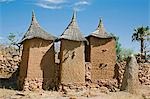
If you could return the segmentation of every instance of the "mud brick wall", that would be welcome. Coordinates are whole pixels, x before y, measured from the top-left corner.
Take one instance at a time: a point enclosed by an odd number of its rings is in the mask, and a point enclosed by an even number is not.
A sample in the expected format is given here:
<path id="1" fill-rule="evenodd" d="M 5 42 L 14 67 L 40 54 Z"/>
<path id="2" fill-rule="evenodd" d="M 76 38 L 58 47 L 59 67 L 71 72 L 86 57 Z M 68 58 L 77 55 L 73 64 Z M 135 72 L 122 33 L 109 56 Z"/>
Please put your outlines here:
<path id="1" fill-rule="evenodd" d="M 82 42 L 71 41 L 67 40 L 61 40 L 60 58 L 60 83 L 63 84 L 80 83 L 85 83 L 85 66 L 84 45 Z"/>
<path id="2" fill-rule="evenodd" d="M 114 69 L 116 61 L 116 55 L 115 44 L 115 40 L 110 38 L 111 39 L 105 39 L 93 37 L 91 37 L 87 40 L 89 40 L 89 45 L 90 43 L 89 47 L 87 47 L 89 46 L 85 47 L 91 51 L 86 51 L 86 54 L 89 54 L 85 56 L 89 56 L 87 58 L 89 59 L 86 59 L 90 61 L 92 65 L 91 72 L 91 79 L 92 81 L 96 81 L 102 79 L 112 79 L 114 75 Z"/>
<path id="3" fill-rule="evenodd" d="M 21 85 L 23 89 L 25 79 L 43 79 L 42 85 L 43 89 L 47 89 L 46 88 L 47 83 L 52 84 L 53 81 L 55 76 L 55 57 L 54 46 L 52 42 L 53 41 L 47 41 L 42 39 L 34 38 L 35 39 L 28 40 L 23 43 L 23 47 L 22 58 L 20 68 L 20 72 L 19 77 L 20 87 Z"/>
<path id="4" fill-rule="evenodd" d="M 25 41 L 23 44 L 23 48 L 22 53 L 21 60 L 19 68 L 19 74 L 18 81 L 18 85 L 19 89 L 21 89 L 22 90 L 24 85 L 24 81 L 27 75 L 28 61 L 29 54 L 30 44 L 28 41 Z"/>

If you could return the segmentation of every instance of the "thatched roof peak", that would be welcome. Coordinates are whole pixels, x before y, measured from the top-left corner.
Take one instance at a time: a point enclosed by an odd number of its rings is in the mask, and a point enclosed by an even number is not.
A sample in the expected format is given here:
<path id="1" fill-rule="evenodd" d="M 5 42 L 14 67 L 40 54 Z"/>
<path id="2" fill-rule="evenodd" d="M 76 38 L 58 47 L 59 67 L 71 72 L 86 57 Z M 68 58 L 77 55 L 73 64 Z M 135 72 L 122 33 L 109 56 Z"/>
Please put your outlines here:
<path id="1" fill-rule="evenodd" d="M 37 20 L 33 9 L 32 14 L 32 18 L 31 25 L 34 25 L 40 27 L 40 26 Z"/>
<path id="2" fill-rule="evenodd" d="M 97 29 L 100 30 L 102 31 L 100 32 L 105 32 L 105 30 L 102 20 L 102 18 L 100 18 L 99 23 Z"/>
<path id="3" fill-rule="evenodd" d="M 78 26 L 76 19 L 76 11 L 74 11 L 73 14 L 72 18 L 70 23 L 62 34 L 59 39 L 64 39 L 76 41 L 87 41 L 83 35 L 82 34 Z"/>
<path id="4" fill-rule="evenodd" d="M 93 33 L 88 36 L 92 36 L 100 38 L 112 38 L 112 36 L 106 32 L 102 21 L 102 18 L 100 18 L 98 26 L 96 30 L 97 31 L 91 32 Z"/>
<path id="5" fill-rule="evenodd" d="M 73 12 L 72 21 L 76 21 L 76 13 L 78 12 L 75 11 Z"/>
<path id="6" fill-rule="evenodd" d="M 36 18 L 34 11 L 32 11 L 32 18 L 31 23 L 29 28 L 22 39 L 20 43 L 22 43 L 26 40 L 34 38 L 39 38 L 47 40 L 54 40 L 57 38 L 53 36 L 40 27 L 40 26 Z"/>

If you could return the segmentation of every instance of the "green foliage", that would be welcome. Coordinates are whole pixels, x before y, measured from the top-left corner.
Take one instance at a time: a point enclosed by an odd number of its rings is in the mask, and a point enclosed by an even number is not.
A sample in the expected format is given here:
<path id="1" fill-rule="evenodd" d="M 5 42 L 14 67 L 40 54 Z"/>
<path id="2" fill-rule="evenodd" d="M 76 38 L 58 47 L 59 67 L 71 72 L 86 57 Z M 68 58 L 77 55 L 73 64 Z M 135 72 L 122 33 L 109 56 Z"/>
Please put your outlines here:
<path id="1" fill-rule="evenodd" d="M 16 45 L 17 44 L 16 35 L 14 33 L 10 33 L 8 36 L 8 39 L 11 47 L 11 45 Z"/>
<path id="2" fill-rule="evenodd" d="M 18 36 L 14 33 L 9 33 L 8 37 L 9 43 L 9 47 L 12 48 L 13 48 L 20 51 L 20 49 L 21 45 L 16 42 L 18 42 L 17 37 Z"/>
<path id="3" fill-rule="evenodd" d="M 134 29 L 134 32 L 132 36 L 132 41 L 137 41 L 146 40 L 150 40 L 150 36 L 149 38 L 150 34 L 150 29 L 147 25 L 147 27 L 142 27 L 144 26 L 140 27 L 136 28 L 138 29 Z"/>
<path id="4" fill-rule="evenodd" d="M 111 33 L 111 34 L 114 38 L 116 42 L 116 49 L 117 61 L 121 61 L 126 59 L 126 58 L 132 54 L 133 54 L 133 50 L 125 48 L 122 47 L 119 41 L 119 37 L 118 37 Z"/>
<path id="5" fill-rule="evenodd" d="M 118 56 L 119 56 L 118 59 L 119 60 L 124 60 L 128 58 L 131 54 L 134 54 L 134 51 L 130 49 L 125 48 L 121 48 L 121 50 Z"/>
<path id="6" fill-rule="evenodd" d="M 136 28 L 138 29 L 134 29 L 134 32 L 132 36 L 132 41 L 136 41 L 140 42 L 141 54 L 142 55 L 143 55 L 147 48 L 147 46 L 146 42 L 149 42 L 150 40 L 150 29 L 147 25 L 147 27 L 142 27 L 144 26 L 140 27 Z"/>
<path id="7" fill-rule="evenodd" d="M 114 38 L 116 42 L 116 49 L 117 61 L 119 59 L 119 55 L 121 51 L 121 44 L 119 42 L 119 37 L 116 36 L 112 33 L 110 33 L 113 38 L 114 36 Z"/>
<path id="8" fill-rule="evenodd" d="M 116 50 L 117 56 L 120 54 L 121 50 L 121 44 L 119 42 L 119 37 L 115 37 L 116 45 Z"/>

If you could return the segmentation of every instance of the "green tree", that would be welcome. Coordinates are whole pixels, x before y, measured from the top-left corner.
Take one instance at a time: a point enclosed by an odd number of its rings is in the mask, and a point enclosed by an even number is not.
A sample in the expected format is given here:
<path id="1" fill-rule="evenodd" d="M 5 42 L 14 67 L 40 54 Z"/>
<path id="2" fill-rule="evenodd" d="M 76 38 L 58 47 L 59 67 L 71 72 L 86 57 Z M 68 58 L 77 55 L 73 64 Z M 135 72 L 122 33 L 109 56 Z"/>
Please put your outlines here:
<path id="1" fill-rule="evenodd" d="M 119 37 L 114 35 L 115 34 L 111 33 L 111 36 L 113 36 L 116 42 L 116 49 L 117 61 L 121 61 L 124 60 L 129 56 L 134 53 L 134 51 L 130 49 L 124 48 L 122 47 L 120 42 L 119 41 Z"/>
<path id="2" fill-rule="evenodd" d="M 9 46 L 12 48 L 14 48 L 18 50 L 19 50 L 20 53 L 20 49 L 21 45 L 16 42 L 18 42 L 17 37 L 15 33 L 9 33 L 8 38 L 9 42 Z"/>
<path id="3" fill-rule="evenodd" d="M 17 44 L 16 41 L 17 43 L 16 36 L 14 33 L 9 33 L 8 38 L 10 45 L 16 45 Z"/>
<path id="4" fill-rule="evenodd" d="M 145 43 L 145 41 L 149 41 L 150 39 L 150 31 L 149 33 L 150 30 L 148 26 L 146 27 L 142 27 L 144 26 L 140 27 L 136 28 L 138 29 L 134 29 L 134 32 L 132 36 L 132 41 L 136 41 L 140 42 L 140 48 L 141 50 L 140 51 L 142 55 L 144 55 Z"/>
<path id="5" fill-rule="evenodd" d="M 121 50 L 121 44 L 119 42 L 119 37 L 115 37 L 116 45 L 116 51 L 117 57 L 119 57 Z"/>
<path id="6" fill-rule="evenodd" d="M 119 37 L 114 35 L 113 33 L 110 33 L 113 38 L 114 36 L 114 38 L 116 42 L 116 50 L 117 60 L 119 60 L 120 56 L 121 48 L 121 44 L 119 42 Z"/>
<path id="7" fill-rule="evenodd" d="M 119 54 L 119 60 L 124 60 L 128 58 L 131 54 L 134 54 L 134 51 L 130 49 L 126 48 L 121 48 L 121 50 Z"/>

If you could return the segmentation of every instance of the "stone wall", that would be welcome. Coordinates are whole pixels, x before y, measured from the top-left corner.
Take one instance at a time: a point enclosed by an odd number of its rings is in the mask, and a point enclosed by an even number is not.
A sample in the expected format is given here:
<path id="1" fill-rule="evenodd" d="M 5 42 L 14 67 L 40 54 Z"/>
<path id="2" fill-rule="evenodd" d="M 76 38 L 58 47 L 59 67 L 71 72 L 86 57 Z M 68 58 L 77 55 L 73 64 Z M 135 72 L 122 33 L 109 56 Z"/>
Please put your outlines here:
<path id="1" fill-rule="evenodd" d="M 115 44 L 115 40 L 113 39 L 100 39 L 95 37 L 91 37 L 89 38 L 90 48 L 89 47 L 90 51 L 90 52 L 85 54 L 89 54 L 91 55 L 87 55 L 90 57 L 89 61 L 90 61 L 92 65 L 91 72 L 91 80 L 95 82 L 96 81 L 103 79 L 112 79 L 114 75 L 114 68 L 116 61 L 116 55 Z"/>
<path id="2" fill-rule="evenodd" d="M 146 63 L 142 64 L 144 63 L 139 63 L 139 67 L 140 65 L 139 69 L 139 73 L 138 77 L 139 75 L 139 80 L 141 84 L 148 85 L 150 85 L 150 63 Z"/>
<path id="3" fill-rule="evenodd" d="M 139 71 L 138 75 L 139 79 L 139 82 L 144 85 L 150 85 L 150 63 L 143 63 L 139 62 L 138 65 L 139 63 Z M 121 62 L 117 62 L 116 67 L 117 74 L 115 78 L 117 78 L 118 82 L 118 87 L 120 87 L 122 82 L 124 71 L 125 71 L 126 61 L 119 61 Z"/>
<path id="4" fill-rule="evenodd" d="M 20 71 L 19 78 L 20 86 L 25 86 L 22 84 L 29 85 L 25 83 L 28 82 L 31 88 L 31 86 L 32 85 L 37 85 L 32 87 L 38 88 L 36 87 L 41 88 L 41 87 L 41 85 L 43 89 L 45 89 L 49 88 L 54 87 L 54 83 L 55 71 L 55 57 L 54 46 L 52 42 L 53 41 L 48 41 L 40 39 L 35 38 L 35 39 L 25 41 L 23 44 L 24 48 L 23 49 L 22 59 L 20 67 Z M 43 80 L 42 83 L 42 85 L 35 84 L 30 84 L 34 81 L 38 83 L 41 82 L 41 78 Z M 30 79 L 32 79 L 31 81 L 30 83 Z M 39 85 L 40 87 L 38 87 Z M 27 89 L 26 87 L 25 89 Z"/>
<path id="5" fill-rule="evenodd" d="M 17 83 L 18 69 L 21 57 L 20 57 L 21 55 L 19 54 L 19 50 L 13 46 L 0 46 L 0 88 L 6 88 L 17 89 Z"/>
<path id="6" fill-rule="evenodd" d="M 85 61 L 84 56 L 85 58 L 84 53 L 84 46 L 82 42 L 71 41 L 67 40 L 61 40 L 60 58 L 60 80 L 61 82 L 59 83 L 63 84 L 80 83 L 85 83 Z"/>

